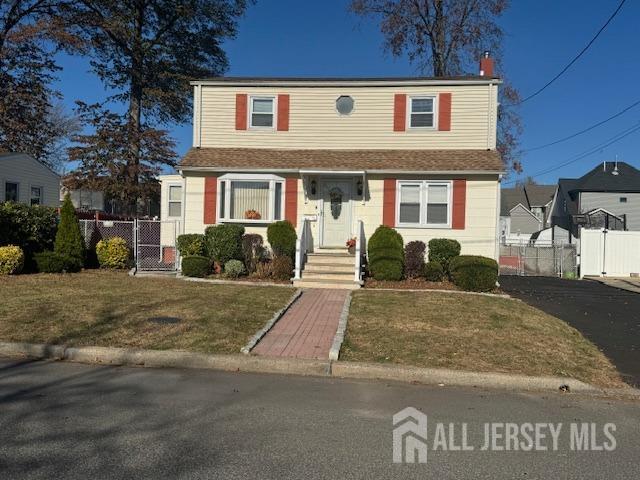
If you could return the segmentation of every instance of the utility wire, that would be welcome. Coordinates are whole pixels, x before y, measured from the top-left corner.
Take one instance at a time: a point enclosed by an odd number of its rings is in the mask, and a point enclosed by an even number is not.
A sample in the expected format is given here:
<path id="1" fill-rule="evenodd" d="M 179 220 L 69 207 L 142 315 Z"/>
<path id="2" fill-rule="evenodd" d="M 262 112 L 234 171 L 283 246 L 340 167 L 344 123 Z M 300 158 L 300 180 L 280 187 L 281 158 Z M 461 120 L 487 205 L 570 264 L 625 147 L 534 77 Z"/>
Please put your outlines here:
<path id="1" fill-rule="evenodd" d="M 519 101 L 509 104 L 504 104 L 503 107 L 510 107 L 519 105 L 537 96 L 565 73 L 591 46 L 619 12 L 627 0 L 622 0 L 616 9 L 601 28 L 600 28 L 596 34 L 578 54 L 554 77 L 542 87 L 530 95 Z"/>
<path id="2" fill-rule="evenodd" d="M 625 113 L 629 110 L 640 104 L 640 99 L 612 116 L 593 125 L 584 129 L 574 133 L 568 136 L 546 144 L 527 149 L 521 151 L 521 153 L 531 152 L 552 146 L 558 144 L 576 137 L 582 134 L 592 130 L 620 116 Z"/>
<path id="3" fill-rule="evenodd" d="M 535 178 L 553 172 L 587 157 L 611 145 L 640 130 L 640 122 L 633 126 L 615 135 L 604 142 L 574 157 L 569 160 L 551 168 L 538 172 L 531 176 L 531 178 Z M 514 184 L 519 180 L 512 180 L 504 183 L 505 185 Z"/>

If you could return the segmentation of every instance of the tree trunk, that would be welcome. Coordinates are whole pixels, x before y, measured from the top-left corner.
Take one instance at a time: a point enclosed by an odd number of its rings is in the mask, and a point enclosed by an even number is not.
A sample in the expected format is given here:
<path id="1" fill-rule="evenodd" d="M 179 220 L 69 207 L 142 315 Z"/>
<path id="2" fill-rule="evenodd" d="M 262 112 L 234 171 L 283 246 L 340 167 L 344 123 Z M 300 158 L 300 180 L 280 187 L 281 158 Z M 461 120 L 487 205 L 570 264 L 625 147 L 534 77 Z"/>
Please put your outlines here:
<path id="1" fill-rule="evenodd" d="M 432 49 L 433 64 L 434 76 L 438 77 L 447 75 L 447 69 L 445 63 L 444 55 L 446 42 L 445 27 L 445 19 L 443 1 L 441 0 L 434 0 L 434 21 L 432 39 L 431 45 Z"/>

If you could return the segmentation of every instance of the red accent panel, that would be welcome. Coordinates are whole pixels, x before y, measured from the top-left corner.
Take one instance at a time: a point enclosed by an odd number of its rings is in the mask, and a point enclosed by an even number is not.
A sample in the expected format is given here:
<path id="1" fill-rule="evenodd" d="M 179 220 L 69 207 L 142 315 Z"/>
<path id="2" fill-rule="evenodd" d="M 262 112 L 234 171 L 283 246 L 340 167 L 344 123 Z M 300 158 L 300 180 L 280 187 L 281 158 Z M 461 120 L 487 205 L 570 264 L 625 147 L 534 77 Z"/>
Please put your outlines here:
<path id="1" fill-rule="evenodd" d="M 277 108 L 277 131 L 289 131 L 289 113 L 290 97 L 287 93 L 278 95 Z"/>
<path id="2" fill-rule="evenodd" d="M 385 178 L 383 185 L 383 225 L 390 227 L 395 227 L 396 198 L 396 179 L 392 178 Z"/>
<path id="3" fill-rule="evenodd" d="M 247 130 L 247 115 L 248 101 L 247 94 L 236 94 L 236 130 Z"/>
<path id="4" fill-rule="evenodd" d="M 173 247 L 163 247 L 163 251 L 162 256 L 163 262 L 169 264 L 174 263 L 176 258 L 175 252 L 175 248 Z"/>
<path id="5" fill-rule="evenodd" d="M 393 126 L 395 132 L 401 132 L 406 130 L 406 102 L 407 104 L 406 94 L 395 94 L 394 101 L 394 128 Z"/>
<path id="6" fill-rule="evenodd" d="M 459 230 L 465 229 L 466 203 L 466 179 L 458 179 L 453 181 L 453 200 L 452 223 L 452 228 Z"/>
<path id="7" fill-rule="evenodd" d="M 213 176 L 214 177 L 206 177 L 205 180 L 204 203 L 204 224 L 209 225 L 216 223 L 217 201 L 217 177 Z"/>
<path id="8" fill-rule="evenodd" d="M 298 178 L 287 178 L 285 182 L 285 220 L 289 221 L 297 230 L 297 222 L 298 182 Z"/>
<path id="9" fill-rule="evenodd" d="M 451 131 L 451 115 L 452 93 L 439 93 L 438 120 L 438 130 L 443 131 Z"/>
<path id="10" fill-rule="evenodd" d="M 492 58 L 484 58 L 484 57 L 480 59 L 480 75 L 486 77 L 493 77 L 494 73 L 494 62 Z"/>

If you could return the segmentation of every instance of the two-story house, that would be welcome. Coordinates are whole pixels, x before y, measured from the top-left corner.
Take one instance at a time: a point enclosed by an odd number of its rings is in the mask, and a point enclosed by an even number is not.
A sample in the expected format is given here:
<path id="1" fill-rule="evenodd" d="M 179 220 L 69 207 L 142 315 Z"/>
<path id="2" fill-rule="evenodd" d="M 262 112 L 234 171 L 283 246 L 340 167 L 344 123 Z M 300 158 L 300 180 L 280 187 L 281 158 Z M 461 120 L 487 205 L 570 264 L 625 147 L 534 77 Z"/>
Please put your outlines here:
<path id="1" fill-rule="evenodd" d="M 550 221 L 551 208 L 557 187 L 556 185 L 541 185 L 530 184 L 526 185 L 518 185 L 512 188 L 502 188 L 501 193 L 501 199 L 500 222 L 501 242 L 505 244 L 520 244 L 529 242 L 533 234 L 544 229 Z"/>
<path id="2" fill-rule="evenodd" d="M 482 58 L 480 76 L 425 78 L 216 78 L 194 81 L 193 146 L 178 166 L 179 175 L 162 177 L 162 218 L 179 220 L 184 233 L 202 233 L 208 225 L 231 222 L 244 224 L 247 232 L 260 233 L 265 239 L 269 222 L 288 219 L 305 238 L 305 245 L 328 255 L 344 248 L 348 239 L 367 240 L 381 223 L 397 229 L 406 242 L 446 237 L 459 240 L 463 253 L 497 258 L 500 181 L 504 166 L 496 147 L 496 124 L 500 79 L 494 77 L 492 58 Z"/>

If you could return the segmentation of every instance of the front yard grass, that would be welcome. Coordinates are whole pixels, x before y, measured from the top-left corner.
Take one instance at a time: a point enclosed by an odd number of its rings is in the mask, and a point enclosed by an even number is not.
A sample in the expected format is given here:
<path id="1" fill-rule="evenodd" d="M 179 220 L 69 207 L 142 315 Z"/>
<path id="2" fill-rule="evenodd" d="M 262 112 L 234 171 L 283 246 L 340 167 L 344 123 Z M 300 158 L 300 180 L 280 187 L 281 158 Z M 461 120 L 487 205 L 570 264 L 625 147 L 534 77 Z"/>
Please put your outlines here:
<path id="1" fill-rule="evenodd" d="M 101 346 L 158 349 L 177 349 L 208 353 L 239 353 L 240 349 L 291 297 L 293 289 L 278 287 L 258 287 L 187 282 L 171 278 L 157 278 L 131 277 L 125 272 L 91 270 L 76 274 L 43 274 L 8 276 L 0 276 L 0 341 L 63 344 L 70 346 Z"/>
<path id="2" fill-rule="evenodd" d="M 423 367 L 511 373 L 539 376 L 566 376 L 604 387 L 620 387 L 624 385 L 612 364 L 597 348 L 576 330 L 560 320 L 521 302 L 503 298 L 452 293 L 357 291 L 353 295 L 345 340 L 340 356 L 341 360 L 391 363 Z"/>

